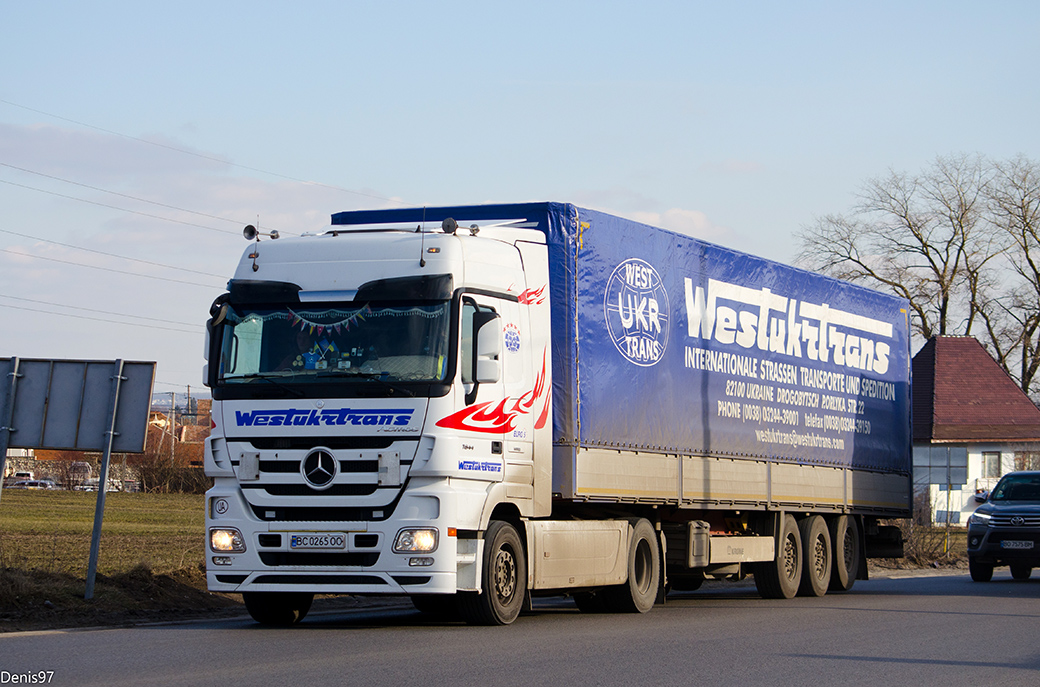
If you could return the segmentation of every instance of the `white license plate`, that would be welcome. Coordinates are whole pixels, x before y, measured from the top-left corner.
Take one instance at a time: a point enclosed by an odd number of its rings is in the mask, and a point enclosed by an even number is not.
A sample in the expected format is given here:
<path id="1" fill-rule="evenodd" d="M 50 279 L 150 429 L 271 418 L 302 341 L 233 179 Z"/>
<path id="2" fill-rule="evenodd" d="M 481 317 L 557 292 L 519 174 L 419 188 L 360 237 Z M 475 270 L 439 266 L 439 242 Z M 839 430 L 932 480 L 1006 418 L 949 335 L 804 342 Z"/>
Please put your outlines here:
<path id="1" fill-rule="evenodd" d="M 1004 540 L 1000 543 L 1003 549 L 1031 549 L 1035 546 L 1033 541 L 1008 540 Z"/>
<path id="2" fill-rule="evenodd" d="M 345 549 L 347 536 L 345 533 L 335 532 L 315 532 L 313 533 L 294 533 L 290 535 L 289 542 L 289 548 L 293 550 L 307 549 L 314 550 L 330 550 Z"/>

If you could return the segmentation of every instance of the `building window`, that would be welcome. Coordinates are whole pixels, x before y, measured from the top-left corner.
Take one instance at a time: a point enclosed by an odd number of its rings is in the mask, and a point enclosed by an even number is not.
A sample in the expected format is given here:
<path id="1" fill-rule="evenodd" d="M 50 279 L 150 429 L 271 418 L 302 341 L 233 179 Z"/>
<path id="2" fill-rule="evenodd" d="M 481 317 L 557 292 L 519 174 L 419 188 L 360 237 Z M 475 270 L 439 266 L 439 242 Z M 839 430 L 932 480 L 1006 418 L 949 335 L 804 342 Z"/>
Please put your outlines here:
<path id="1" fill-rule="evenodd" d="M 1001 475 L 1001 454 L 998 452 L 982 452 L 983 464 L 983 477 L 988 478 L 999 478 Z"/>
<path id="2" fill-rule="evenodd" d="M 1029 452 L 1015 452 L 1015 470 L 1040 470 L 1040 452 Z"/>

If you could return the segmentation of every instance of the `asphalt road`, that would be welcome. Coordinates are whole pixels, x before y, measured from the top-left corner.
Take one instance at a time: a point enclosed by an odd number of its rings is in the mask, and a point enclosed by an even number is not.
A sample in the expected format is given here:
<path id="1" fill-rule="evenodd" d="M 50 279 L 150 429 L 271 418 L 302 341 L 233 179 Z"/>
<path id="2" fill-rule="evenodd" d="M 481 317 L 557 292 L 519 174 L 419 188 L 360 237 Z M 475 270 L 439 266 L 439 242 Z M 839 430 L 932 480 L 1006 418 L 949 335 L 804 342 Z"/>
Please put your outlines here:
<path id="1" fill-rule="evenodd" d="M 120 685 L 333 685 L 566 685 L 833 685 L 1023 685 L 1040 683 L 1040 578 L 1020 583 L 999 569 L 991 584 L 972 583 L 965 573 L 859 581 L 852 593 L 781 601 L 761 600 L 748 583 L 713 583 L 698 592 L 673 596 L 646 615 L 582 615 L 569 600 L 536 600 L 535 612 L 509 627 L 481 628 L 430 622 L 407 605 L 313 614 L 298 627 L 287 630 L 263 629 L 246 618 L 128 628 L 0 634 L 0 687 L 5 684 Z"/>

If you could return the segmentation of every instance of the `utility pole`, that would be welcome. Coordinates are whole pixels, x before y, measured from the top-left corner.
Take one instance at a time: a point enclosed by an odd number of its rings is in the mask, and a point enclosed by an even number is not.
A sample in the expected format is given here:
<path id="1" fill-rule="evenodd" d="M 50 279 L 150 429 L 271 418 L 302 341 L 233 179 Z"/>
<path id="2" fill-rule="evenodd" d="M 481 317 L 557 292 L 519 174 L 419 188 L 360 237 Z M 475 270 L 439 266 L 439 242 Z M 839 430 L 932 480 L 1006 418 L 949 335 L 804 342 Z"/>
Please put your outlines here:
<path id="1" fill-rule="evenodd" d="M 171 467 L 175 467 L 175 402 L 176 392 L 170 392 L 171 396 L 170 427 L 170 435 L 171 439 L 170 443 L 171 451 Z"/>

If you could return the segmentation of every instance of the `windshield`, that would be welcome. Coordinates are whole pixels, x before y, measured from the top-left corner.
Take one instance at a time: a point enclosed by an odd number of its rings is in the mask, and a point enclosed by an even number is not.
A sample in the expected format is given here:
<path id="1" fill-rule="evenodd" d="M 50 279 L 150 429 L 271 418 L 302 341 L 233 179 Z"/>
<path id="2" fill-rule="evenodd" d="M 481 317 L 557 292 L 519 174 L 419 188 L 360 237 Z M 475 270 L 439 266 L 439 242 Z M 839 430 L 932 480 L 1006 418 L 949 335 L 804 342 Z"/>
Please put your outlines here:
<path id="1" fill-rule="evenodd" d="M 450 322 L 450 302 L 425 302 L 418 304 L 363 304 L 353 307 L 284 306 L 269 308 L 233 308 L 229 310 L 223 336 L 219 372 L 220 381 L 227 385 L 265 379 L 306 383 L 315 379 L 327 384 L 331 375 L 343 379 L 374 378 L 390 382 L 442 382 L 447 374 Z"/>
<path id="2" fill-rule="evenodd" d="M 994 501 L 1040 501 L 1040 474 L 1024 474 L 1020 475 L 1007 475 L 1001 480 L 993 491 L 990 498 Z"/>

